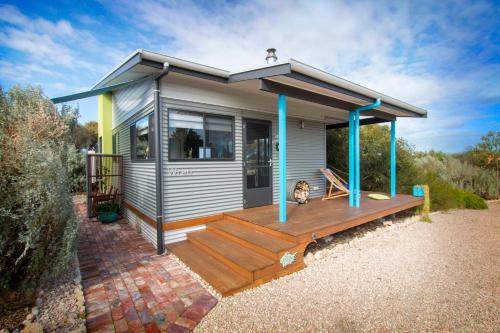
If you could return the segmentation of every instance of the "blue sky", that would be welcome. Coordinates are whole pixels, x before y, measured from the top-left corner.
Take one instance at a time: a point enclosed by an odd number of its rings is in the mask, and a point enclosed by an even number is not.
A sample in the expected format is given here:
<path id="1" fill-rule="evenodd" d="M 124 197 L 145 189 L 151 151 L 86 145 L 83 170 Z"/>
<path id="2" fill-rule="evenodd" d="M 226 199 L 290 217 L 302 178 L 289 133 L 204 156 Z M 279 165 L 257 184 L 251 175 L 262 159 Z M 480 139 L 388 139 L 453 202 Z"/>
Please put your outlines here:
<path id="1" fill-rule="evenodd" d="M 278 1 L 202 1 L 198 2 L 138 0 L 134 1 L 58 1 L 44 2 L 14 1 L 0 2 L 0 82 L 4 89 L 14 84 L 39 84 L 50 98 L 87 90 L 135 49 L 143 48 L 230 70 L 263 64 L 266 47 L 277 47 L 279 59 L 294 58 L 389 95 L 427 109 L 430 113 L 427 120 L 398 120 L 398 135 L 406 138 L 420 150 L 437 149 L 455 153 L 475 143 L 487 130 L 500 130 L 500 1 Z M 95 98 L 78 101 L 83 122 L 97 119 Z"/>

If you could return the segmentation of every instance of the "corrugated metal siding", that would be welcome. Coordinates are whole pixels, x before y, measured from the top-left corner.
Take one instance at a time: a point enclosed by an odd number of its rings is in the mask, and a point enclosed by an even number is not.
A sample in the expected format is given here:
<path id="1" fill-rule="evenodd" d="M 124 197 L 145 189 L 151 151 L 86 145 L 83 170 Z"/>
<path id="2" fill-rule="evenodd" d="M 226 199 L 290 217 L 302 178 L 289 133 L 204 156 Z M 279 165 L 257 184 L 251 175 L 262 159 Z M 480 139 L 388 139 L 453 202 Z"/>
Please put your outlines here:
<path id="1" fill-rule="evenodd" d="M 119 136 L 118 153 L 123 155 L 123 166 L 124 195 L 124 199 L 135 207 L 154 219 L 156 215 L 155 172 L 155 162 L 132 162 L 130 148 L 130 125 L 143 116 L 153 112 L 153 103 L 150 103 L 144 108 L 122 123 L 118 127 L 113 130 L 113 133 L 119 132 Z"/>
<path id="2" fill-rule="evenodd" d="M 311 197 L 319 197 L 324 195 L 325 191 L 325 179 L 319 169 L 325 166 L 326 162 L 325 129 L 325 125 L 322 123 L 305 120 L 303 130 L 300 126 L 300 120 L 296 119 L 287 119 L 287 179 L 301 179 L 305 180 L 309 183 L 311 192 L 310 193 Z M 275 177 L 273 180 L 274 186 L 273 200 L 277 203 L 279 194 L 278 183 L 278 164 L 277 162 L 274 169 Z M 273 130 L 278 130 L 277 126 L 273 126 Z M 275 161 L 279 161 L 277 155 Z M 313 187 L 317 187 L 316 191 Z"/>
<path id="3" fill-rule="evenodd" d="M 112 116 L 112 129 L 118 126 L 152 102 L 154 97 L 153 92 L 154 83 L 152 79 L 151 80 L 147 80 L 134 84 L 113 92 L 112 105 L 113 109 Z"/>
<path id="4" fill-rule="evenodd" d="M 273 133 L 273 201 L 278 203 L 278 153 L 274 148 L 274 144 L 278 131 L 277 116 L 269 114 L 254 112 L 170 99 L 162 98 L 163 114 L 164 194 L 164 207 L 166 215 L 166 221 L 172 221 L 209 215 L 243 208 L 242 133 L 242 117 L 267 120 L 272 121 Z M 218 161 L 204 162 L 196 161 L 188 162 L 168 162 L 168 108 L 219 114 L 231 115 L 235 117 L 235 140 L 236 156 L 235 161 L 222 162 Z M 300 119 L 287 119 L 287 179 L 293 179 L 298 178 L 307 180 L 311 187 L 311 197 L 321 197 L 325 191 L 325 182 L 318 168 L 324 167 L 326 158 L 325 136 L 325 127 L 323 123 L 304 120 L 304 129 L 300 129 Z M 188 175 L 173 175 L 168 173 L 174 169 L 181 172 L 188 172 Z M 312 187 L 319 187 L 315 191 Z"/>
<path id="5" fill-rule="evenodd" d="M 124 209 L 124 214 L 129 223 L 140 233 L 142 233 L 146 238 L 155 248 L 157 247 L 156 230 L 148 224 L 138 217 L 131 211 L 128 209 Z"/>
<path id="6" fill-rule="evenodd" d="M 164 232 L 164 240 L 165 244 L 168 244 L 183 241 L 187 239 L 187 233 L 198 231 L 201 231 L 206 229 L 206 225 L 204 224 L 200 225 L 186 228 L 178 229 L 166 232 Z"/>
<path id="7" fill-rule="evenodd" d="M 243 195 L 242 190 L 243 183 L 242 168 L 242 134 L 241 111 L 220 107 L 168 100 L 163 98 L 162 102 L 163 114 L 163 150 L 164 162 L 163 166 L 164 172 L 164 210 L 166 214 L 166 221 L 172 221 L 210 215 L 242 208 Z M 235 161 L 196 161 L 168 162 L 168 108 L 182 110 L 186 110 L 235 116 Z M 174 175 L 170 173 L 174 170 L 188 172 L 188 174 Z"/>
<path id="8" fill-rule="evenodd" d="M 312 198 L 324 196 L 326 186 L 324 178 L 319 170 L 326 165 L 326 159 L 325 124 L 316 121 L 304 120 L 304 130 L 300 126 L 301 119 L 293 118 L 287 118 L 287 179 L 300 179 L 305 180 L 309 183 L 311 191 L 310 194 Z M 278 117 L 273 115 L 253 112 L 245 112 L 243 117 L 267 120 L 272 122 L 273 148 L 273 203 L 279 203 L 279 153 L 275 148 L 278 136 Z M 316 190 L 312 189 L 317 186 Z"/>

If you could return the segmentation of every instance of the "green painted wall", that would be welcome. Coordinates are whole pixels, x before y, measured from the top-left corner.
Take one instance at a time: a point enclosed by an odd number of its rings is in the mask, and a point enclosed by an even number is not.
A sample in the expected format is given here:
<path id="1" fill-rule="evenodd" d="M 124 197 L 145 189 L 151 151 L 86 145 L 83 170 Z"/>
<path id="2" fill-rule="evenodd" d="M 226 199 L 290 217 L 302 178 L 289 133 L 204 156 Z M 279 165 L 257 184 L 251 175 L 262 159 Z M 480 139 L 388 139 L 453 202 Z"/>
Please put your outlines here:
<path id="1" fill-rule="evenodd" d="M 98 96 L 98 137 L 102 139 L 102 153 L 109 154 L 113 153 L 112 152 L 112 95 L 111 93 L 106 93 Z"/>

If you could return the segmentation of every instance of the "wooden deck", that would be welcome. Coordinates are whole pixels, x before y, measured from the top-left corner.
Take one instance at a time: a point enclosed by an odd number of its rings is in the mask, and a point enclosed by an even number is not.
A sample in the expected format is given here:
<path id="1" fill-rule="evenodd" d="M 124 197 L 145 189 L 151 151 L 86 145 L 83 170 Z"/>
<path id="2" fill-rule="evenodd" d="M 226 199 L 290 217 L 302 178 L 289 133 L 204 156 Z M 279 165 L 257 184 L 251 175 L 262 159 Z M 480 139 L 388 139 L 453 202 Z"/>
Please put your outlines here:
<path id="1" fill-rule="evenodd" d="M 313 232 L 318 238 L 344 230 L 406 209 L 421 205 L 423 201 L 419 198 L 408 195 L 398 195 L 394 198 L 390 200 L 374 200 L 367 197 L 368 193 L 363 193 L 361 197 L 359 208 L 348 208 L 348 197 L 343 197 L 333 200 L 312 199 L 307 205 L 299 205 L 287 204 L 287 223 L 278 223 L 279 219 L 278 205 L 273 205 L 247 209 L 227 213 L 224 215 L 239 219 L 283 233 L 295 237 L 297 241 L 302 242 L 310 240 Z"/>
<path id="2" fill-rule="evenodd" d="M 398 195 L 390 200 L 380 201 L 369 199 L 366 193 L 362 195 L 360 208 L 349 208 L 347 197 L 324 201 L 320 199 L 311 200 L 307 205 L 294 205 L 290 203 L 287 207 L 288 220 L 286 224 L 278 223 L 278 205 L 272 205 L 224 213 L 221 218 L 207 224 L 207 230 L 189 233 L 186 241 L 167 245 L 167 248 L 175 254 L 223 295 L 230 295 L 242 290 L 253 287 L 303 268 L 303 256 L 306 246 L 316 239 L 348 229 L 400 211 L 421 205 L 424 200 L 407 195 Z M 296 255 L 295 262 L 284 268 L 279 261 L 288 252 Z"/>

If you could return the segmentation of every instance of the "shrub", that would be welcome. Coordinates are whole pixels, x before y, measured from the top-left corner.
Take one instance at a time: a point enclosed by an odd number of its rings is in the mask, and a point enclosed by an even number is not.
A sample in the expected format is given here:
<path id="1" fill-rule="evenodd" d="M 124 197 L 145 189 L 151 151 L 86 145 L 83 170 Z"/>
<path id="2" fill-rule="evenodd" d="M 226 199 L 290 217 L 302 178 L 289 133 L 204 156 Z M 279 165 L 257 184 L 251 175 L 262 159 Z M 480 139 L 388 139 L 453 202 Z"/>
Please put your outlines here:
<path id="1" fill-rule="evenodd" d="M 96 210 L 98 212 L 114 212 L 118 213 L 119 211 L 119 205 L 113 202 L 106 202 L 97 205 Z"/>
<path id="2" fill-rule="evenodd" d="M 431 153 L 423 154 L 416 159 L 417 166 L 422 170 L 436 173 L 441 178 L 459 188 L 485 198 L 490 199 L 498 198 L 500 187 L 494 171 L 489 169 L 479 167 L 442 153 L 429 152 Z"/>
<path id="3" fill-rule="evenodd" d="M 487 205 L 484 199 L 470 192 L 458 188 L 439 177 L 436 173 L 430 172 L 424 172 L 419 175 L 418 180 L 420 183 L 424 183 L 429 185 L 430 192 L 431 210 L 436 211 L 461 208 L 476 209 L 486 209 Z"/>
<path id="4" fill-rule="evenodd" d="M 360 162 L 361 184 L 362 190 L 389 192 L 390 176 L 390 127 L 386 125 L 369 125 L 360 127 Z M 415 166 L 414 150 L 403 138 L 397 138 L 396 144 L 397 148 L 396 160 L 397 188 L 398 193 L 411 193 L 412 186 L 417 183 L 413 180 L 418 171 Z M 342 129 L 327 130 L 327 159 L 328 165 L 335 169 L 344 179 L 348 179 L 348 128 Z"/>
<path id="5" fill-rule="evenodd" d="M 80 152 L 76 149 L 74 145 L 68 143 L 68 175 L 70 184 L 70 188 L 71 192 L 76 193 L 84 192 L 86 188 L 86 165 L 85 154 Z"/>
<path id="6" fill-rule="evenodd" d="M 48 99 L 43 96 L 40 89 L 29 87 L 25 90 L 14 86 L 6 95 L 0 87 L 0 250 L 0 312 L 6 309 L 25 306 L 33 302 L 40 283 L 49 275 L 55 275 L 65 270 L 69 261 L 74 256 L 77 225 L 72 206 L 67 168 L 69 135 L 66 120 Z"/>
<path id="7" fill-rule="evenodd" d="M 472 209 L 486 209 L 489 207 L 488 206 L 484 199 L 475 194 L 466 191 L 460 190 L 462 192 L 461 195 L 461 203 L 463 208 Z"/>

